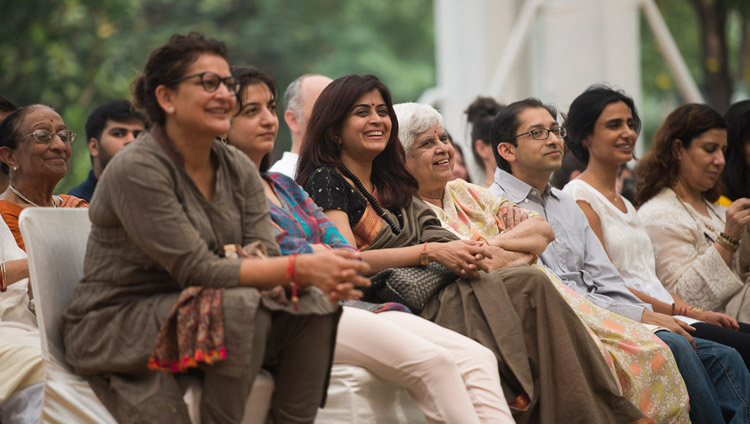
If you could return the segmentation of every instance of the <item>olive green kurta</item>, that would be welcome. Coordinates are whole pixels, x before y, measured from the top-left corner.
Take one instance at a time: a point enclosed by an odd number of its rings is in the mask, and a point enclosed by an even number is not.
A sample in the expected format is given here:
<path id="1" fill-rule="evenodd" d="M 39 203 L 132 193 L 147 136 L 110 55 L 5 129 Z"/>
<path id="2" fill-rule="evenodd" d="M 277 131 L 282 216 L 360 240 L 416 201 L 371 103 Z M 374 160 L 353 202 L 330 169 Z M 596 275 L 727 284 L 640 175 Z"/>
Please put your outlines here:
<path id="1" fill-rule="evenodd" d="M 225 288 L 223 311 L 227 359 L 204 369 L 230 378 L 243 377 L 251 382 L 262 361 L 265 347 L 256 345 L 273 339 L 265 325 L 278 320 L 267 311 L 281 311 L 301 315 L 327 315 L 334 318 L 321 327 L 333 327 L 321 333 L 320 344 L 326 347 L 319 353 L 330 363 L 339 307 L 331 304 L 323 293 L 315 289 L 300 298 L 299 312 L 276 303 L 255 289 L 238 287 L 241 259 L 222 259 L 216 253 L 226 244 L 242 244 L 260 240 L 271 256 L 279 255 L 261 181 L 253 165 L 246 156 L 231 146 L 215 143 L 210 156 L 216 167 L 215 193 L 210 202 L 204 198 L 184 169 L 182 157 L 158 125 L 121 151 L 108 165 L 91 202 L 90 215 L 92 225 L 84 265 L 84 276 L 63 316 L 63 324 L 66 358 L 80 374 L 88 377 L 97 394 L 118 419 L 122 421 L 182 422 L 187 416 L 179 386 L 172 374 L 147 370 L 147 363 L 159 330 L 183 288 L 196 285 Z M 255 328 L 261 312 L 265 328 Z M 329 372 L 326 368 L 319 386 L 323 386 Z M 302 324 L 294 324 L 290 327 L 301 328 Z"/>

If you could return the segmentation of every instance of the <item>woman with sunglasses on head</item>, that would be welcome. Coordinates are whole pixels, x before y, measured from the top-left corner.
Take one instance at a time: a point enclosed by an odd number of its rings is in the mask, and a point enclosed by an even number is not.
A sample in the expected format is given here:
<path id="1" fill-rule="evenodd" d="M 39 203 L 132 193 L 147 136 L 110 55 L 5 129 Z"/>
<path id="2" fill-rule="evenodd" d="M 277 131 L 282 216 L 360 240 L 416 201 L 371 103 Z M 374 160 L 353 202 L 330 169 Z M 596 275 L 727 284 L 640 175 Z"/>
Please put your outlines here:
<path id="1" fill-rule="evenodd" d="M 484 273 L 493 269 L 491 250 L 478 241 L 464 241 L 444 228 L 429 206 L 417 197 L 417 181 L 406 171 L 404 150 L 398 139 L 399 126 L 388 89 L 375 75 L 348 75 L 334 81 L 323 90 L 313 109 L 296 178 L 334 223 L 345 238 L 362 250 L 363 259 L 371 265 L 373 272 L 395 267 L 417 267 L 436 262 L 462 277 L 439 290 L 426 305 L 420 316 L 474 339 L 492 351 L 498 361 L 504 392 L 516 420 L 522 422 L 648 422 L 636 407 L 622 396 L 615 380 L 597 346 L 575 313 L 560 296 L 541 270 L 525 266 L 503 268 Z M 408 282 L 419 285 L 422 280 L 416 279 Z"/>
<path id="2" fill-rule="evenodd" d="M 514 423 L 502 392 L 496 362 L 492 352 L 470 339 L 391 305 L 371 305 L 378 313 L 346 305 L 338 327 L 334 363 L 356 365 L 367 369 L 384 379 L 405 387 L 430 423 L 448 422 L 479 423 Z M 241 68 L 233 71 L 240 84 L 227 142 L 243 151 L 259 167 L 277 234 L 277 239 L 283 254 L 324 252 L 331 248 L 355 249 L 348 243 L 322 211 L 293 180 L 282 174 L 265 172 L 268 156 L 272 150 L 278 128 L 278 118 L 276 114 L 276 83 L 271 77 L 255 69 Z"/>
<path id="3" fill-rule="evenodd" d="M 0 126 L 0 159 L 10 168 L 10 182 L 8 188 L 0 196 L 0 212 L 15 238 L 18 246 L 25 250 L 25 246 L 18 226 L 18 216 L 23 209 L 29 207 L 86 207 L 87 203 L 83 200 L 69 195 L 53 195 L 54 188 L 61 179 L 66 176 L 69 169 L 72 150 L 71 145 L 76 135 L 66 127 L 60 115 L 50 107 L 42 105 L 30 105 L 18 109 L 9 115 Z"/>
<path id="4" fill-rule="evenodd" d="M 358 274 L 367 270 L 356 252 L 340 251 L 280 257 L 260 179 L 246 155 L 216 140 L 229 131 L 237 84 L 230 71 L 225 44 L 196 33 L 175 36 L 149 56 L 144 73 L 134 82 L 134 102 L 153 126 L 114 158 L 101 178 L 90 213 L 92 225 L 84 266 L 84 274 L 62 318 L 66 357 L 78 373 L 87 377 L 98 396 L 120 422 L 190 422 L 181 389 L 184 379 L 171 373 L 188 372 L 202 380 L 201 421 L 205 423 L 240 423 L 253 382 L 261 367 L 267 367 L 276 381 L 268 419 L 278 423 L 311 423 L 324 399 L 340 310 L 337 299 L 358 293 L 352 287 L 369 283 Z M 290 291 L 291 302 L 278 302 L 278 292 Z"/>

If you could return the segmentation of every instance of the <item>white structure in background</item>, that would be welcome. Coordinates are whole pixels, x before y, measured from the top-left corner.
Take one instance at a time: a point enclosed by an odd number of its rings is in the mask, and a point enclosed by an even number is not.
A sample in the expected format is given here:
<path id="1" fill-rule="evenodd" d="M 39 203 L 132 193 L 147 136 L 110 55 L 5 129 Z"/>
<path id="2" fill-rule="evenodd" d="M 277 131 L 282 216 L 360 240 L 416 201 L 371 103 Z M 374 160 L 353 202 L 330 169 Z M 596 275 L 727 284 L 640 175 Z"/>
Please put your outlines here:
<path id="1" fill-rule="evenodd" d="M 469 130 L 464 112 L 477 95 L 492 96 L 504 104 L 533 95 L 556 106 L 565 112 L 574 98 L 593 83 L 606 83 L 625 90 L 641 105 L 640 39 L 639 32 L 640 12 L 644 13 L 684 98 L 692 102 L 703 102 L 703 98 L 689 72 L 653 0 L 435 0 L 435 21 L 437 86 L 425 92 L 418 102 L 436 105 L 444 115 L 447 128 L 462 145 L 467 156 L 467 165 L 476 181 L 479 173 L 470 153 Z"/>

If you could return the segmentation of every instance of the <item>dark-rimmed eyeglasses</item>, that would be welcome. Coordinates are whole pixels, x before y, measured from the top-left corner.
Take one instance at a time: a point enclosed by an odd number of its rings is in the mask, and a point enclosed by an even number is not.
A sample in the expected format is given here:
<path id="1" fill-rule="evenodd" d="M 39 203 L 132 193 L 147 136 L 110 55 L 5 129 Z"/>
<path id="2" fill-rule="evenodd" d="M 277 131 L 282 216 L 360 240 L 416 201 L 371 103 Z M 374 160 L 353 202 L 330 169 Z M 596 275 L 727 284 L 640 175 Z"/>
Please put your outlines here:
<path id="1" fill-rule="evenodd" d="M 69 144 L 73 142 L 76 136 L 74 132 L 70 130 L 63 130 L 56 132 L 52 132 L 43 129 L 39 129 L 28 135 L 26 137 L 30 136 L 34 138 L 36 142 L 43 144 L 47 144 L 51 142 L 54 135 L 57 135 L 65 144 Z"/>
<path id="2" fill-rule="evenodd" d="M 556 136 L 561 139 L 567 135 L 567 130 L 563 127 L 558 127 L 550 129 L 542 128 L 537 128 L 527 132 L 519 134 L 512 138 L 516 139 L 529 133 L 534 140 L 545 140 L 549 138 L 549 134 L 552 133 Z"/>
<path id="3" fill-rule="evenodd" d="M 173 85 L 188 79 L 198 77 L 200 78 L 200 82 L 206 92 L 213 93 L 218 89 L 221 83 L 223 83 L 231 93 L 236 93 L 239 87 L 239 81 L 232 76 L 224 77 L 223 78 L 213 72 L 208 71 L 200 73 L 184 76 L 171 81 L 165 85 Z"/>

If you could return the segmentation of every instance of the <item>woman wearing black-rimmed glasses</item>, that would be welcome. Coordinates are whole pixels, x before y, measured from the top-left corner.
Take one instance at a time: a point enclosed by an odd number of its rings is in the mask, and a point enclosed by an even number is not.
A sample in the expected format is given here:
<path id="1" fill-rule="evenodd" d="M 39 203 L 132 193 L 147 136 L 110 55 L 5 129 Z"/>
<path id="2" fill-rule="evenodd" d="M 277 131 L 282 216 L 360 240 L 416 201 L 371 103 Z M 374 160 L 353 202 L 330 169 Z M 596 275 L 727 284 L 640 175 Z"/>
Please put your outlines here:
<path id="1" fill-rule="evenodd" d="M 18 109 L 6 118 L 0 126 L 0 159 L 10 167 L 10 182 L 8 188 L 0 196 L 0 212 L 11 230 L 20 248 L 26 249 L 18 227 L 18 216 L 23 209 L 29 207 L 86 207 L 87 203 L 83 200 L 70 195 L 53 195 L 53 191 L 58 182 L 66 175 L 69 169 L 71 152 L 71 144 L 75 138 L 75 134 L 67 128 L 59 114 L 49 107 L 42 105 L 32 105 Z"/>
<path id="2" fill-rule="evenodd" d="M 171 373 L 187 372 L 201 380 L 200 418 L 203 423 L 241 423 L 247 398 L 260 367 L 268 368 L 275 381 L 268 420 L 277 423 L 312 423 L 325 395 L 340 308 L 336 299 L 352 294 L 352 286 L 369 283 L 358 274 L 368 268 L 355 252 L 334 251 L 280 257 L 260 177 L 246 155 L 216 140 L 229 132 L 236 91 L 224 44 L 196 33 L 176 35 L 150 55 L 143 75 L 134 82 L 134 103 L 153 125 L 113 158 L 99 181 L 90 212 L 92 226 L 84 266 L 84 275 L 62 317 L 66 357 L 78 373 L 87 377 L 98 396 L 120 422 L 189 423 L 188 411 L 182 399 L 181 377 Z M 243 257 L 242 251 L 265 251 L 269 257 Z"/>

